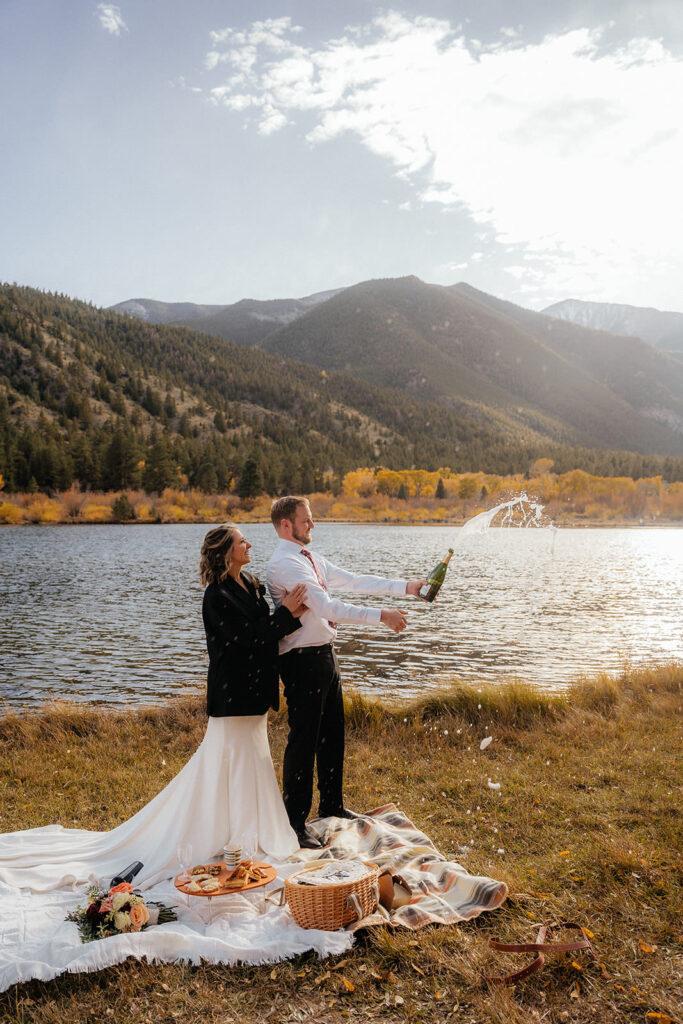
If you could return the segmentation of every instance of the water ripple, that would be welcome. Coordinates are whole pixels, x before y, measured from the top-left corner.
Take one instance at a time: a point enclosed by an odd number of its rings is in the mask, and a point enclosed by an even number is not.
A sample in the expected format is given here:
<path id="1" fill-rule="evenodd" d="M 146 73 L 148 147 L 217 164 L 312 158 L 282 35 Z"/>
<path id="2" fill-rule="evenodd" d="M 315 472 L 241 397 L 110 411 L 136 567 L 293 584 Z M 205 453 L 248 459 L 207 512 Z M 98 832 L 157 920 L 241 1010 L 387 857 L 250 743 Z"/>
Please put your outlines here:
<path id="1" fill-rule="evenodd" d="M 620 669 L 626 660 L 636 664 L 683 657 L 683 530 L 558 530 L 537 530 L 495 529 L 470 538 L 456 551 L 442 595 L 433 607 L 411 600 L 399 603 L 409 612 L 409 627 L 400 637 L 381 629 L 341 626 L 338 644 L 344 679 L 368 693 L 409 696 L 456 676 L 466 680 L 496 680 L 515 675 L 545 688 L 564 686 L 578 674 Z M 25 527 L 0 529 L 0 702 L 16 707 L 35 705 L 57 697 L 110 705 L 151 703 L 205 684 L 206 662 L 197 563 L 204 525 L 132 526 Z M 411 578 L 423 576 L 459 535 L 456 528 L 322 525 L 315 529 L 313 547 L 350 570 Z M 253 570 L 262 575 L 276 537 L 269 524 L 243 527 L 254 546 Z M 382 607 L 380 598 L 356 598 L 356 602 Z"/>

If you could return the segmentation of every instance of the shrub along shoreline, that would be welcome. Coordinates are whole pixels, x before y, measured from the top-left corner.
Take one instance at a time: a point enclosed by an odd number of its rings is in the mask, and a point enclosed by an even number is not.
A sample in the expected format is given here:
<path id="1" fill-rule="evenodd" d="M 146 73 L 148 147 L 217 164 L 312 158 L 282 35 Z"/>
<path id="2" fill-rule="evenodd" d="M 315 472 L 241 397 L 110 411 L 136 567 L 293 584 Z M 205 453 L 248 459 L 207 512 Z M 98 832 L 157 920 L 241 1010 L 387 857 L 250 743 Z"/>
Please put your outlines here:
<path id="1" fill-rule="evenodd" d="M 107 525 L 214 524 L 230 521 L 237 523 L 270 523 L 271 496 L 240 500 L 232 495 L 204 495 L 199 492 L 179 492 L 168 489 L 159 495 L 142 492 L 65 492 L 53 494 L 0 495 L 0 526 L 53 525 Z M 521 487 L 514 491 L 506 491 L 488 500 L 455 502 L 447 506 L 417 498 L 405 500 L 393 498 L 338 496 L 323 492 L 307 495 L 315 520 L 322 523 L 348 523 L 374 525 L 435 526 L 460 526 L 473 516 L 524 491 Z M 549 503 L 544 509 L 541 525 L 563 527 L 617 527 L 680 528 L 683 524 L 683 504 L 663 510 L 653 504 L 654 511 L 630 512 L 622 507 L 610 508 L 594 506 L 587 510 L 570 504 Z"/>
<path id="2" fill-rule="evenodd" d="M 666 482 L 663 478 L 597 477 L 580 470 L 559 474 L 550 472 L 551 459 L 539 459 L 527 474 L 499 475 L 480 473 L 454 473 L 450 469 L 393 471 L 370 467 L 347 472 L 334 490 L 305 491 L 318 521 L 415 524 L 460 524 L 472 516 L 523 493 L 543 506 L 546 521 L 559 525 L 680 525 L 683 521 L 683 481 Z M 248 495 L 237 486 L 223 495 L 207 493 L 192 487 L 171 486 L 154 493 L 132 488 L 114 491 L 83 491 L 75 484 L 67 490 L 44 493 L 0 494 L 0 524 L 11 525 L 50 523 L 213 523 L 227 521 L 268 521 L 272 498 L 259 487 Z"/>
<path id="3" fill-rule="evenodd" d="M 395 801 L 449 859 L 461 861 L 471 872 L 505 879 L 511 895 L 502 909 L 464 925 L 406 933 L 376 929 L 361 937 L 341 962 L 304 956 L 283 964 L 253 967 L 154 965 L 132 961 L 94 975 L 66 976 L 47 984 L 31 982 L 0 996 L 0 1019 L 19 1022 L 125 1021 L 276 1021 L 409 1020 L 479 1022 L 673 1020 L 683 997 L 673 958 L 680 945 L 679 778 L 676 763 L 683 665 L 671 664 L 648 670 L 625 670 L 618 679 L 604 675 L 579 681 L 562 693 L 547 693 L 519 683 L 454 686 L 403 705 L 386 705 L 353 693 L 346 697 L 347 730 L 346 791 L 349 805 L 362 810 Z M 95 829 L 112 828 L 157 793 L 183 765 L 202 739 L 206 721 L 201 696 L 193 695 L 159 706 L 118 711 L 59 704 L 38 711 L 6 713 L 0 720 L 0 817 L 2 832 L 54 823 Z M 544 971 L 508 990 L 486 986 L 481 976 L 519 968 L 522 957 L 504 959 L 487 948 L 492 935 L 516 942 L 535 939 L 538 923 L 573 920 L 590 930 L 599 959 L 594 962 L 583 954 L 548 957 Z M 271 741 L 278 770 L 286 735 L 286 713 L 271 720 Z M 494 739 L 483 752 L 478 745 L 486 735 Z M 490 790 L 488 780 L 500 782 L 501 790 Z"/>

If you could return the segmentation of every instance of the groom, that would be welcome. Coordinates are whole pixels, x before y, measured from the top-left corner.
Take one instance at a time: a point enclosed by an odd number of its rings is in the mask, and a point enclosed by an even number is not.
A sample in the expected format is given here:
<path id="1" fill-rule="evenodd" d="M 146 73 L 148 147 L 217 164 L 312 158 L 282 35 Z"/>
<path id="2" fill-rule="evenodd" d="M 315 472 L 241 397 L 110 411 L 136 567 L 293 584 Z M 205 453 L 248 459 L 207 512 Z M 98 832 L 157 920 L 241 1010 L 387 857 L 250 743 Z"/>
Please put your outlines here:
<path id="1" fill-rule="evenodd" d="M 341 589 L 369 595 L 416 596 L 424 581 L 390 580 L 371 575 L 356 575 L 339 568 L 320 555 L 308 551 L 314 526 L 308 501 L 302 497 L 286 496 L 272 503 L 271 517 L 279 539 L 267 567 L 267 584 L 275 606 L 279 606 L 284 593 L 300 583 L 305 583 L 308 609 L 300 619 L 301 628 L 280 642 L 280 671 L 288 707 L 289 735 L 283 763 L 283 794 L 286 811 L 302 848 L 316 848 L 322 846 L 305 824 L 312 803 L 314 762 L 318 762 L 319 817 L 357 817 L 343 805 L 344 714 L 339 664 L 333 646 L 337 623 L 344 622 L 386 626 L 399 634 L 406 626 L 406 613 L 395 609 L 379 609 L 345 603 L 330 596 L 330 589 Z"/>

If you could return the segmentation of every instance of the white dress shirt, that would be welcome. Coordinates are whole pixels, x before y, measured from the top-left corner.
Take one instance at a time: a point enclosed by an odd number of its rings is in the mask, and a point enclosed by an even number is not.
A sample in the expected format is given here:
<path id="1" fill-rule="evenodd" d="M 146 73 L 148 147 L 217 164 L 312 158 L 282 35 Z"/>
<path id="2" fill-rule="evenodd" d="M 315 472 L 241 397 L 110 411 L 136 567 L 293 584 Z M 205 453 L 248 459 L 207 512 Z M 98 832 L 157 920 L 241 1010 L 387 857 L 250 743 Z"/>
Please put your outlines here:
<path id="1" fill-rule="evenodd" d="M 303 546 L 296 542 L 280 538 L 267 566 L 267 585 L 275 607 L 279 607 L 285 589 L 290 591 L 299 583 L 306 584 L 306 603 L 309 609 L 300 617 L 301 628 L 280 641 L 280 655 L 297 647 L 319 646 L 332 642 L 337 632 L 330 624 L 344 622 L 380 625 L 381 609 L 349 604 L 331 596 L 318 581 L 313 564 L 302 554 Z M 320 575 L 328 590 L 337 589 L 370 595 L 405 596 L 407 585 L 406 580 L 391 580 L 372 575 L 357 575 L 337 567 L 318 553 L 310 552 Z"/>

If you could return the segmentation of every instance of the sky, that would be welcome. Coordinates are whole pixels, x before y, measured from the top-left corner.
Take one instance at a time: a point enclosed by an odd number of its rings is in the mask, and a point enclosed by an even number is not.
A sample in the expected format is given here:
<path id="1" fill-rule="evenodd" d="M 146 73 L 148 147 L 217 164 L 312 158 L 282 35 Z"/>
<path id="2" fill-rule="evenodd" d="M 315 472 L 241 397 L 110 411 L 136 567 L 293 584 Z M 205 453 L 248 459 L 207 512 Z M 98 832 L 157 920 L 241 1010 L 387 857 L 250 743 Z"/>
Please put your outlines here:
<path id="1" fill-rule="evenodd" d="M 462 282 L 536 310 L 568 297 L 683 310 L 683 0 L 420 0 L 381 6 L 369 0 L 121 0 L 120 4 L 79 0 L 0 0 L 0 279 L 63 293 L 104 306 L 131 298 L 208 303 L 301 296 L 374 278 L 414 275 L 438 285 Z"/>

